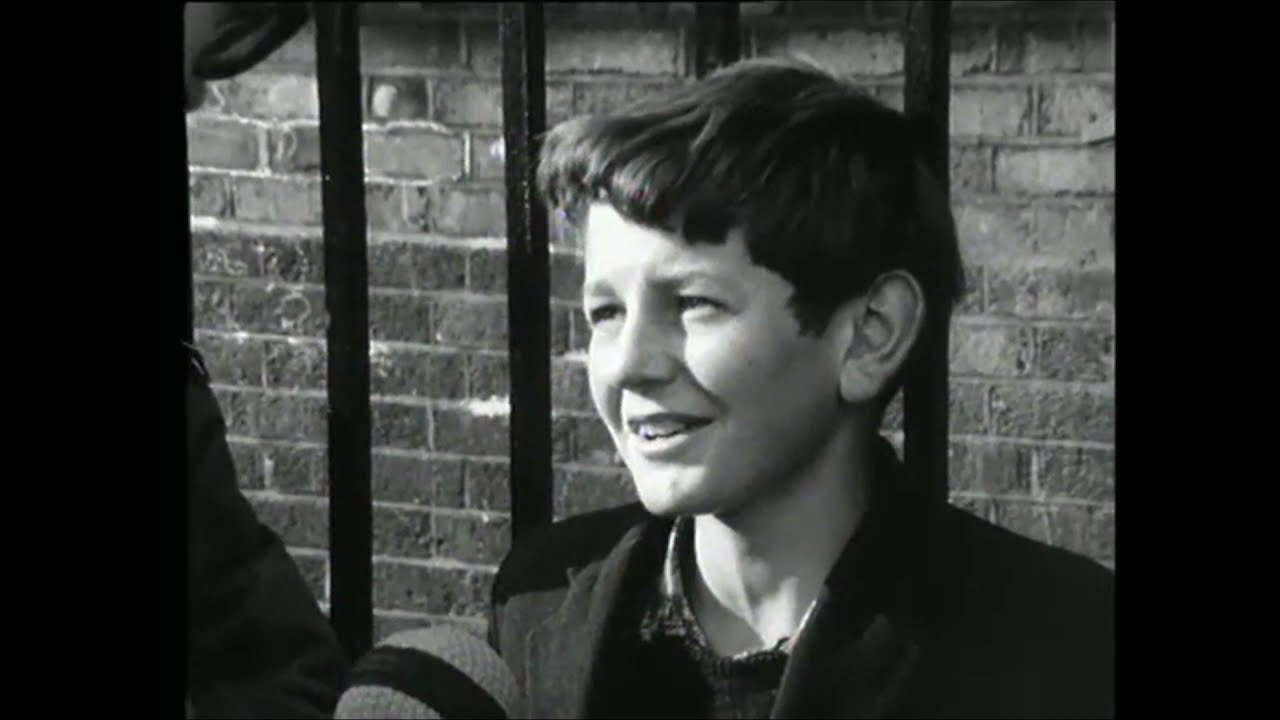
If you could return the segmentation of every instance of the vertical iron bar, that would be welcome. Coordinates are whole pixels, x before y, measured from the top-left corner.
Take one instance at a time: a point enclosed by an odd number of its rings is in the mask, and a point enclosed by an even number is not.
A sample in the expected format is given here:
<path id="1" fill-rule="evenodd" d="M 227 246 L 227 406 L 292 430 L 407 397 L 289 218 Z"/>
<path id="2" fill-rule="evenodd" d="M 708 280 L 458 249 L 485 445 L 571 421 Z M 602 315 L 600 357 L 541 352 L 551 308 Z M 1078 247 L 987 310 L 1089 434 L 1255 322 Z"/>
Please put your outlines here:
<path id="1" fill-rule="evenodd" d="M 733 63 L 739 59 L 741 52 L 740 10 L 738 2 L 695 2 L 694 6 L 695 60 L 695 73 L 697 77 L 703 77 L 717 69 Z"/>
<path id="2" fill-rule="evenodd" d="M 511 396 L 510 401 L 510 483 L 513 542 L 529 531 L 551 523 L 553 511 L 550 362 L 550 283 L 547 213 L 535 196 L 535 177 L 540 136 L 545 129 L 545 20 L 543 3 L 504 2 L 500 6 L 500 29 L 506 188 L 508 312 Z"/>
<path id="3" fill-rule="evenodd" d="M 372 552 L 371 432 L 366 215 L 364 184 L 361 86 L 357 2 L 327 2 L 314 4 L 321 152 L 325 298 L 329 319 L 327 338 L 329 513 L 331 580 L 331 621 L 348 655 L 354 659 L 372 647 Z"/>
<path id="4" fill-rule="evenodd" d="M 904 31 L 905 57 L 904 110 L 918 125 L 926 129 L 920 138 L 922 160 L 938 181 L 944 193 L 949 191 L 949 126 L 951 3 L 944 1 L 915 0 L 908 5 Z M 949 336 L 950 316 L 928 307 L 918 353 L 918 363 L 906 380 L 904 390 L 904 459 L 911 476 L 921 482 L 926 494 L 945 502 L 948 496 Z"/>

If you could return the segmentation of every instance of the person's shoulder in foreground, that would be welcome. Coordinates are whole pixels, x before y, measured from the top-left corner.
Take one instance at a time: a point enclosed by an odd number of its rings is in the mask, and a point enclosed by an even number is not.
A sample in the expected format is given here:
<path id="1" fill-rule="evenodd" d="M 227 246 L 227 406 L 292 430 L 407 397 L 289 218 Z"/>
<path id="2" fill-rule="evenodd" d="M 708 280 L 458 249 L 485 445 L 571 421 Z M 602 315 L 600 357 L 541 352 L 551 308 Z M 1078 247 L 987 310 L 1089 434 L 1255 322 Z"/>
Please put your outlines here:
<path id="1" fill-rule="evenodd" d="M 188 479 L 188 702 L 196 717 L 256 717 L 329 718 L 346 676 L 348 662 L 337 638 L 281 539 L 260 521 L 238 486 L 237 472 L 226 441 L 226 425 L 199 353 L 188 344 L 187 423 Z"/>

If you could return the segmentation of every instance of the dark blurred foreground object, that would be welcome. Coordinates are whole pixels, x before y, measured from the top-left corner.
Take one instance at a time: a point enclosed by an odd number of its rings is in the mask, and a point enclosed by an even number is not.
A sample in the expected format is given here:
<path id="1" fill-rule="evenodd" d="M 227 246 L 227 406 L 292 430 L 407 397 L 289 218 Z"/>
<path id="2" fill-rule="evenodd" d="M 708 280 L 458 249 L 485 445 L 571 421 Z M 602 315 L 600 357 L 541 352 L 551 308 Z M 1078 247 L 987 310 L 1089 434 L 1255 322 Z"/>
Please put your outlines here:
<path id="1" fill-rule="evenodd" d="M 186 397 L 187 451 L 188 637 L 187 718 L 331 718 L 350 666 L 331 627 L 280 538 L 260 521 L 238 487 L 236 470 L 226 439 L 227 425 L 209 384 L 211 380 L 197 350 L 188 344 Z M 188 111 L 202 103 L 205 81 L 228 78 L 252 68 L 291 38 L 307 21 L 306 4 L 188 3 L 184 9 L 186 107 Z"/>
<path id="2" fill-rule="evenodd" d="M 274 52 L 298 32 L 309 20 L 308 3 L 225 3 L 191 2 L 184 6 L 184 56 L 186 83 L 186 110 L 192 110 L 203 102 L 206 82 L 226 79 L 247 71 Z"/>
<path id="3" fill-rule="evenodd" d="M 225 437 L 226 425 L 196 350 L 191 349 L 191 365 L 187 384 L 188 518 L 188 698 L 196 718 L 330 718 L 346 679 L 349 665 L 334 633 L 299 570 L 277 535 L 261 523 L 238 487 L 236 471 Z"/>

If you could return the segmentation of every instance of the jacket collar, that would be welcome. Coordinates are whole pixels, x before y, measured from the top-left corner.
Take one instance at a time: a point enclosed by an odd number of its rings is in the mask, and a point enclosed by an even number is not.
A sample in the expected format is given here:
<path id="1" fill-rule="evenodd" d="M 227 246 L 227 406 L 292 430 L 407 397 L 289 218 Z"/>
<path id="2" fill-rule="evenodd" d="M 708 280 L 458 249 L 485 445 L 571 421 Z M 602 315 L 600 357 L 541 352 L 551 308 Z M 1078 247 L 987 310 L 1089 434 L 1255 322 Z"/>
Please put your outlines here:
<path id="1" fill-rule="evenodd" d="M 796 638 L 771 717 L 883 717 L 897 704 L 904 680 L 914 666 L 929 625 L 926 620 L 938 610 L 943 598 L 929 579 L 939 563 L 931 554 L 935 512 L 926 503 L 896 489 L 906 487 L 896 455 L 886 441 L 879 450 L 878 493 L 863 521 L 831 571 L 804 630 Z M 632 597 L 659 574 L 672 520 L 647 516 L 631 529 L 603 560 L 572 572 L 563 602 L 557 611 L 529 632 L 527 666 L 530 670 L 529 709 L 535 717 L 590 717 L 604 688 L 603 673 L 612 667 L 608 631 L 625 598 Z M 553 676 L 536 668 L 563 668 Z"/>

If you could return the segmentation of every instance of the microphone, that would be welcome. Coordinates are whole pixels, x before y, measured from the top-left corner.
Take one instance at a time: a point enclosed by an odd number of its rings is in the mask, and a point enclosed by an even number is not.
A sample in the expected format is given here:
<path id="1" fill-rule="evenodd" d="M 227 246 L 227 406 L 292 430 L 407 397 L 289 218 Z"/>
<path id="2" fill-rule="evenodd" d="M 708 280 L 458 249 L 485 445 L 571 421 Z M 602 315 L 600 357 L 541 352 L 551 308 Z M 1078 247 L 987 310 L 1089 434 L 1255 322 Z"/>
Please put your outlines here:
<path id="1" fill-rule="evenodd" d="M 480 718 L 488 720 L 502 720 L 516 716 L 520 698 L 516 680 L 499 655 L 483 640 L 460 628 L 439 625 L 395 633 L 384 640 L 356 663 L 352 670 L 348 689 L 341 695 L 334 713 L 335 720 L 396 719 L 433 720 L 444 718 Z"/>

